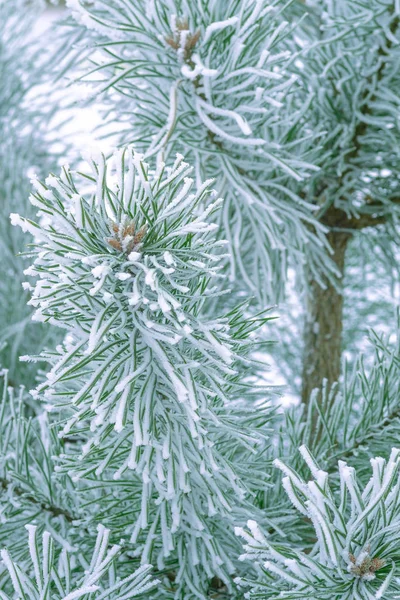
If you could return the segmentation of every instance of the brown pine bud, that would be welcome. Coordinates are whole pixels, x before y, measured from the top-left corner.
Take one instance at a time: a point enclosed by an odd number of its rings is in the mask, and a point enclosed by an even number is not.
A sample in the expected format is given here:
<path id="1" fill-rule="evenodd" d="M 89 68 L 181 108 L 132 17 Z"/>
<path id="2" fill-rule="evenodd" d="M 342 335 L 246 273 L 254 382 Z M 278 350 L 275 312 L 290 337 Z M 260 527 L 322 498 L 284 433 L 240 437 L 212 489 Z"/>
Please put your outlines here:
<path id="1" fill-rule="evenodd" d="M 143 226 L 142 226 L 134 238 L 134 245 L 136 245 L 140 243 L 143 239 L 147 231 L 147 226 L 145 225 Z"/>
<path id="2" fill-rule="evenodd" d="M 376 557 L 371 560 L 370 571 L 373 572 L 374 572 L 380 569 L 386 564 L 384 560 L 377 557 Z"/>
<path id="3" fill-rule="evenodd" d="M 135 229 L 135 225 L 133 221 L 129 224 L 129 225 L 124 228 L 123 233 L 123 237 L 130 236 L 134 235 Z"/>
<path id="4" fill-rule="evenodd" d="M 112 238 L 108 238 L 107 241 L 111 247 L 112 246 L 115 249 L 119 251 L 122 251 L 122 246 L 120 242 L 116 239 Z"/>

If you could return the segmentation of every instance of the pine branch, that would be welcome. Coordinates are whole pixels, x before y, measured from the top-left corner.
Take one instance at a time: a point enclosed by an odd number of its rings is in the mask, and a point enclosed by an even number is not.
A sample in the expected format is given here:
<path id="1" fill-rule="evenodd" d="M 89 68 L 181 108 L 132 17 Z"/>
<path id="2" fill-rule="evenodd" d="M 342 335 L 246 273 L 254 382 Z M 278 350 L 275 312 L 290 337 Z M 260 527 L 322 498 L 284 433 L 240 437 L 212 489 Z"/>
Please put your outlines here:
<path id="1" fill-rule="evenodd" d="M 151 565 L 143 565 L 133 573 L 123 578 L 115 578 L 115 568 L 121 548 L 117 545 L 109 546 L 110 531 L 101 526 L 98 527 L 98 533 L 91 561 L 87 563 L 83 562 L 84 568 L 71 559 L 71 553 L 67 551 L 65 547 L 60 551 L 56 552 L 54 540 L 48 532 L 44 532 L 41 540 L 38 539 L 37 527 L 33 525 L 27 525 L 29 550 L 31 562 L 31 568 L 27 571 L 12 559 L 7 549 L 1 550 L 1 558 L 8 572 L 14 592 L 21 598 L 28 599 L 39 599 L 47 600 L 57 597 L 67 600 L 88 599 L 94 592 L 99 600 L 112 600 L 117 596 L 128 600 L 150 591 L 160 582 L 151 578 Z M 5 600 L 15 597 L 12 593 L 9 597 L 2 591 L 0 596 Z M 108 581 L 104 581 L 108 575 Z"/>
<path id="2" fill-rule="evenodd" d="M 317 215 L 318 219 L 332 230 L 339 231 L 355 231 L 370 227 L 374 227 L 386 223 L 391 214 L 393 206 L 400 203 L 400 199 L 396 197 L 390 197 L 390 201 L 386 203 L 367 197 L 366 202 L 361 209 L 357 209 L 360 214 L 355 217 L 349 215 L 345 208 L 347 202 L 347 198 L 336 198 L 339 207 L 334 204 L 333 200 L 322 206 Z M 393 46 L 393 39 L 399 26 L 400 20 L 397 15 L 393 16 L 394 9 L 392 5 L 388 10 L 390 17 L 390 23 L 389 30 L 392 37 L 384 37 L 384 44 L 380 45 L 377 51 L 377 58 L 381 58 L 379 68 L 363 81 L 364 90 L 359 109 L 360 114 L 365 117 L 373 116 L 371 104 L 378 99 L 375 93 L 371 93 L 371 89 L 378 89 L 385 74 L 386 60 L 391 58 L 390 52 Z M 367 121 L 360 120 L 355 127 L 353 136 L 349 147 L 353 148 L 346 155 L 345 159 L 349 166 L 341 172 L 338 183 L 339 190 L 352 171 L 352 163 L 358 159 L 360 153 L 364 146 L 361 140 L 367 134 L 369 126 Z M 325 183 L 325 189 L 319 190 L 320 197 L 326 193 L 329 183 Z M 354 188 L 353 193 L 358 190 Z"/>
<path id="3" fill-rule="evenodd" d="M 140 541 L 141 561 L 155 562 L 162 571 L 166 560 L 171 563 L 170 574 L 176 569 L 174 588 L 177 596 L 194 582 L 205 593 L 213 576 L 218 578 L 231 591 L 237 541 L 232 526 L 250 510 L 250 494 L 267 486 L 268 474 L 252 468 L 269 444 L 266 428 L 272 409 L 264 402 L 264 407 L 255 405 L 268 393 L 264 386 L 252 387 L 261 366 L 251 356 L 254 334 L 269 318 L 264 312 L 248 317 L 246 305 L 239 305 L 219 317 L 210 316 L 206 307 L 220 292 L 217 285 L 225 244 L 216 238 L 216 226 L 209 218 L 219 210 L 222 202 L 210 188 L 211 181 L 194 185 L 189 166 L 179 154 L 171 167 L 162 163 L 148 164 L 130 147 L 119 149 L 108 162 L 102 155 L 88 158 L 91 173 L 75 173 L 65 166 L 59 177 L 49 176 L 44 183 L 36 180 L 32 203 L 49 217 L 46 224 L 11 215 L 12 222 L 33 233 L 39 242 L 32 252 L 36 260 L 26 274 L 38 277 L 30 303 L 36 307 L 35 318 L 57 324 L 69 330 L 64 343 L 42 355 L 53 367 L 33 394 L 34 398 L 43 400 L 58 429 L 58 438 L 76 440 L 58 455 L 58 475 L 81 481 L 81 500 L 86 507 L 93 504 L 93 492 L 96 488 L 97 516 L 117 534 L 129 535 L 132 544 Z M 194 563 L 191 557 L 195 552 L 200 558 Z"/>
<path id="4" fill-rule="evenodd" d="M 79 521 L 71 513 L 64 509 L 40 500 L 24 488 L 14 484 L 16 483 L 3 477 L 0 477 L 0 485 L 3 491 L 7 491 L 12 488 L 12 493 L 33 505 L 37 506 L 42 511 L 48 512 L 51 516 L 56 518 L 60 516 L 64 517 L 68 524 Z"/>
<path id="5" fill-rule="evenodd" d="M 291 75 L 291 64 L 299 54 L 291 42 L 297 17 L 290 24 L 291 6 L 280 0 L 274 4 L 258 3 L 256 9 L 250 1 L 211 5 L 205 10 L 198 4 L 161 0 L 155 10 L 148 10 L 146 3 L 129 1 L 124 11 L 117 5 L 88 5 L 79 1 L 71 2 L 74 18 L 87 29 L 86 36 L 93 39 L 93 51 L 88 50 L 88 71 L 78 77 L 94 87 L 93 94 L 102 93 L 112 115 L 116 106 L 121 117 L 136 105 L 134 126 L 119 135 L 121 143 L 133 143 L 150 157 L 158 152 L 166 156 L 179 150 L 192 161 L 203 178 L 215 177 L 227 207 L 219 222 L 221 237 L 231 241 L 232 255 L 226 263 L 233 279 L 238 272 L 244 285 L 265 302 L 282 297 L 283 290 L 281 278 L 287 253 L 297 258 L 300 248 L 315 249 L 309 256 L 316 271 L 333 269 L 326 252 L 325 229 L 312 215 L 316 207 L 302 199 L 298 183 L 306 180 L 316 170 L 312 163 L 321 141 L 308 130 L 306 113 L 313 100 L 311 96 L 298 102 L 296 77 Z M 96 60 L 100 51 L 104 60 Z M 135 84 L 140 76 L 141 86 Z"/>
<path id="6" fill-rule="evenodd" d="M 302 427 L 298 428 L 298 409 L 289 410 L 286 416 L 285 429 L 290 431 L 291 444 L 288 451 L 291 456 L 295 455 L 297 446 L 307 444 L 325 469 L 330 469 L 337 459 L 357 456 L 357 450 L 362 448 L 364 452 L 372 453 L 377 444 L 377 440 L 385 436 L 384 432 L 389 430 L 400 416 L 398 401 L 400 374 L 400 349 L 398 340 L 392 345 L 371 330 L 369 338 L 374 350 L 375 360 L 370 369 L 365 368 L 362 355 L 359 359 L 352 372 L 345 371 L 342 384 L 336 384 L 330 388 L 324 383 L 321 390 L 314 390 L 307 409 Z M 395 443 L 396 435 L 389 438 Z"/>
<path id="7" fill-rule="evenodd" d="M 331 231 L 347 233 L 361 230 L 370 227 L 374 227 L 386 223 L 388 215 L 393 208 L 386 205 L 373 204 L 372 200 L 368 205 L 368 209 L 370 214 L 363 212 L 358 216 L 349 217 L 342 209 L 332 206 L 325 212 L 321 218 L 321 222 L 328 227 Z M 400 203 L 400 199 L 391 199 L 392 204 Z M 383 212 L 386 214 L 378 214 Z"/>
<path id="8" fill-rule="evenodd" d="M 396 420 L 400 419 L 400 407 L 391 412 L 391 413 L 380 422 L 375 423 L 370 431 L 365 433 L 363 437 L 356 439 L 350 447 L 341 449 L 338 453 L 333 453 L 327 462 L 326 465 L 327 470 L 330 470 L 339 458 L 344 460 L 352 458 L 361 447 L 368 447 L 373 444 L 378 434 L 382 435 L 386 430 L 394 424 Z"/>
<path id="9" fill-rule="evenodd" d="M 330 483 L 328 473 L 322 470 L 306 446 L 301 446 L 300 452 L 311 473 L 312 480 L 307 482 L 296 472 L 277 459 L 275 464 L 284 474 L 282 484 L 290 500 L 300 515 L 311 520 L 316 536 L 315 545 L 309 553 L 286 544 L 274 544 L 262 532 L 253 520 L 248 522 L 248 530 L 237 528 L 237 534 L 245 540 L 245 553 L 241 558 L 260 565 L 260 581 L 253 581 L 249 578 L 238 578 L 239 586 L 250 587 L 249 598 L 294 599 L 302 598 L 324 600 L 351 600 L 355 597 L 362 599 L 390 598 L 400 591 L 398 576 L 400 565 L 397 548 L 400 516 L 399 489 L 400 450 L 393 449 L 387 462 L 381 457 L 371 459 L 372 475 L 365 487 L 357 477 L 355 469 L 340 460 L 338 467 L 340 483 L 340 489 Z"/>

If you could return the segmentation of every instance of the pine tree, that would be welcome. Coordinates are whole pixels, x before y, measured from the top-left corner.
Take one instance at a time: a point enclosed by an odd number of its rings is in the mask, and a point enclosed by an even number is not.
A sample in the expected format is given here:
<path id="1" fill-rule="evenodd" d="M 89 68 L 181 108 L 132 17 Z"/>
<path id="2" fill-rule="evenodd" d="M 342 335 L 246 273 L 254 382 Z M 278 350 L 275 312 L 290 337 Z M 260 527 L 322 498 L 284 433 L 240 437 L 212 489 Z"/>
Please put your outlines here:
<path id="1" fill-rule="evenodd" d="M 344 300 L 362 287 L 361 248 L 379 246 L 386 259 L 372 271 L 389 273 L 396 256 L 397 76 L 399 6 L 390 1 L 304 3 L 261 0 L 134 0 L 68 0 L 70 15 L 60 28 L 61 47 L 44 69 L 59 88 L 64 74 L 90 85 L 93 91 L 85 103 L 104 112 L 104 133 L 118 145 L 110 157 L 96 151 L 59 169 L 49 166 L 55 155 L 41 159 L 40 172 L 49 167 L 49 177 L 32 177 L 31 210 L 22 204 L 12 211 L 10 223 L 26 234 L 25 273 L 34 320 L 58 332 L 58 339 L 25 351 L 18 373 L 28 365 L 36 380 L 31 391 L 12 389 L 6 369 L 3 374 L 3 398 L 0 410 L 0 538 L 0 598 L 48 600 L 127 600 L 134 597 L 174 600 L 301 598 L 308 600 L 388 600 L 400 593 L 399 524 L 400 504 L 399 404 L 400 346 L 391 336 L 400 329 L 394 318 L 386 335 L 370 330 L 367 357 L 353 355 L 339 382 L 343 299 L 339 285 L 346 259 L 354 270 Z M 265 383 L 270 317 L 264 305 L 284 299 L 289 268 L 296 269 L 296 293 L 307 292 L 310 310 L 304 309 L 303 403 L 282 410 L 276 390 Z M 294 352 L 296 327 L 281 334 L 285 343 L 277 353 L 290 376 L 300 372 L 301 352 Z M 16 187 L 24 199 L 25 179 L 17 168 Z M 374 306 L 375 326 L 389 308 Z M 361 315 L 350 316 L 357 339 Z M 361 237 L 368 227 L 376 228 L 370 238 Z M 358 355 L 357 342 L 349 350 Z"/>
<path id="2" fill-rule="evenodd" d="M 232 254 L 228 269 L 232 280 L 265 303 L 282 300 L 287 266 L 295 267 L 305 297 L 302 381 L 302 399 L 306 403 L 313 388 L 320 387 L 323 377 L 334 383 L 340 375 L 343 313 L 342 281 L 349 239 L 370 227 L 385 227 L 397 238 L 392 226 L 397 217 L 398 127 L 392 119 L 397 110 L 398 8 L 393 0 L 350 2 L 217 2 L 206 3 L 173 1 L 90 3 L 83 0 L 69 0 L 74 16 L 83 26 L 81 34 L 87 42 L 92 38 L 93 50 L 86 50 L 91 67 L 81 73 L 109 106 L 109 118 L 129 125 L 118 135 L 121 143 L 128 141 L 152 154 L 167 144 L 165 152 L 178 150 L 197 167 L 203 178 L 216 177 L 225 206 L 220 225 L 221 235 L 231 242 Z"/>

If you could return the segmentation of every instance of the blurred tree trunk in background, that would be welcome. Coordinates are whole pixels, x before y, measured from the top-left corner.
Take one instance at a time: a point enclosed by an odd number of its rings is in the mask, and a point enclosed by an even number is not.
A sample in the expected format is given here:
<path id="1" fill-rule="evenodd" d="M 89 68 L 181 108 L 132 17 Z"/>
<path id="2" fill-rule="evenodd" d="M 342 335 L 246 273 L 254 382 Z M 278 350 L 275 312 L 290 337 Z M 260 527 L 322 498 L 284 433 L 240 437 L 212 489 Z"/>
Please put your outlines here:
<path id="1" fill-rule="evenodd" d="M 345 270 L 345 256 L 348 243 L 353 234 L 368 227 L 375 227 L 386 222 L 386 215 L 379 215 L 378 210 L 382 211 L 382 206 L 376 204 L 376 213 L 362 215 L 358 218 L 350 217 L 338 208 L 330 207 L 321 220 L 330 230 L 328 234 L 328 239 L 333 252 L 332 258 L 337 266 L 340 276 L 335 286 L 327 280 L 325 289 L 321 287 L 317 282 L 311 279 L 307 282 L 306 297 L 306 305 L 303 338 L 304 349 L 303 353 L 302 384 L 301 401 L 307 404 L 313 389 L 321 388 L 322 380 L 327 379 L 328 387 L 334 382 L 339 380 L 341 369 L 342 337 L 343 327 L 343 297 L 341 288 Z"/>
<path id="2" fill-rule="evenodd" d="M 338 380 L 340 375 L 343 320 L 343 296 L 341 292 L 341 281 L 335 286 L 326 280 L 326 287 L 322 288 L 317 282 L 311 279 L 308 284 L 306 295 L 306 309 L 304 329 L 304 343 L 302 385 L 302 401 L 307 403 L 313 388 L 320 388 L 322 380 L 326 378 L 330 384 Z M 345 253 L 351 233 L 332 231 L 327 236 L 334 253 L 332 257 L 343 279 L 345 263 Z"/>

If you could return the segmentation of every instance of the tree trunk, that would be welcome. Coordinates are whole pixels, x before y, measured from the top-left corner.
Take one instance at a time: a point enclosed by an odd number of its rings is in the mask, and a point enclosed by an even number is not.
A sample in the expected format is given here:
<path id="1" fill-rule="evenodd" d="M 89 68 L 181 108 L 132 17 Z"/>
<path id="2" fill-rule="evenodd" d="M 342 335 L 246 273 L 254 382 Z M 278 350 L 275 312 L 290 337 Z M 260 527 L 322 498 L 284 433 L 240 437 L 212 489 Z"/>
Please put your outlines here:
<path id="1" fill-rule="evenodd" d="M 306 318 L 304 328 L 304 345 L 302 383 L 302 402 L 307 404 L 312 390 L 321 387 L 322 379 L 327 379 L 329 385 L 338 380 L 340 375 L 341 357 L 343 302 L 343 297 L 340 290 L 341 282 L 339 282 L 339 290 L 327 282 L 326 289 L 321 288 L 317 282 L 311 279 L 308 283 L 307 295 Z M 351 234 L 345 232 L 331 231 L 328 235 L 328 240 L 334 252 L 332 256 L 343 278 L 345 262 L 345 251 Z"/>

